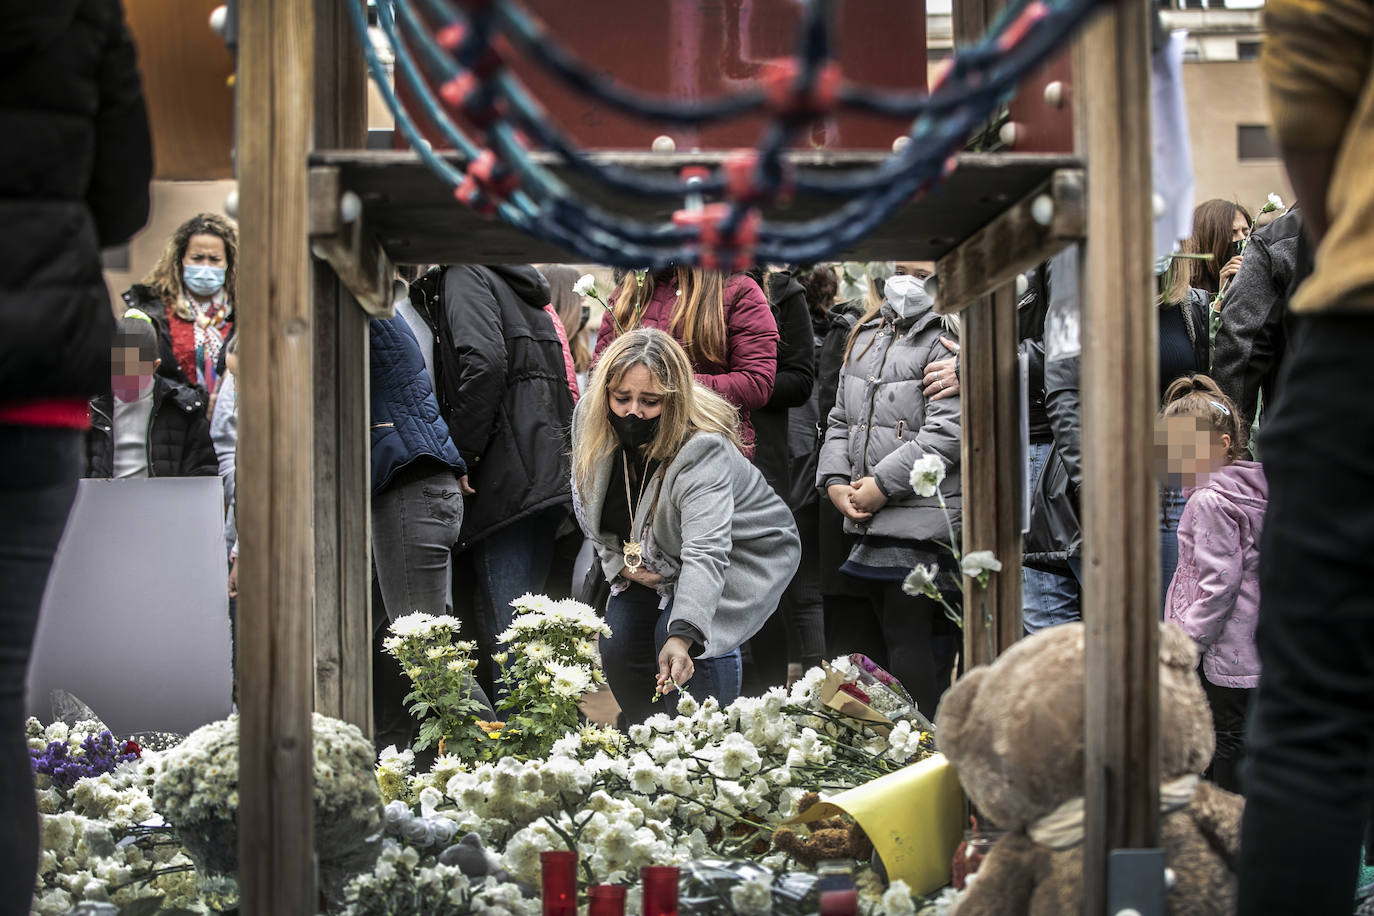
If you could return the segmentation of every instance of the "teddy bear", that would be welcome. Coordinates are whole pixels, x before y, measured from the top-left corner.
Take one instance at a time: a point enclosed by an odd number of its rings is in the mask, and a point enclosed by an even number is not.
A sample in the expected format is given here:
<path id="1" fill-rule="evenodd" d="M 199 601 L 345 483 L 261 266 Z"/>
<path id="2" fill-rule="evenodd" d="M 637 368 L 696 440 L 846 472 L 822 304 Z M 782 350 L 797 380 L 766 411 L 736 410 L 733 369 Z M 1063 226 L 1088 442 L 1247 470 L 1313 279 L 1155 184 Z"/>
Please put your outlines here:
<path id="1" fill-rule="evenodd" d="M 1006 833 L 992 846 L 955 912 L 957 916 L 1059 916 L 1082 912 L 1082 817 L 1074 811 L 1084 792 L 1084 626 L 1078 622 L 1050 628 L 1017 643 L 991 665 L 972 669 L 948 691 L 937 712 L 935 732 L 938 746 L 955 767 L 972 806 Z M 1161 786 L 1160 840 L 1172 878 L 1166 901 L 1170 916 L 1220 916 L 1234 912 L 1237 895 L 1236 869 L 1243 799 L 1196 778 L 1207 766 L 1215 749 L 1210 712 L 1196 671 L 1198 654 L 1190 638 L 1172 625 L 1161 625 L 1159 643 Z"/>
<path id="2" fill-rule="evenodd" d="M 865 860 L 874 855 L 872 842 L 859 824 L 848 818 L 838 815 L 809 824 L 805 837 L 788 826 L 775 831 L 773 842 L 774 848 L 786 852 L 799 862 L 811 868 L 821 861 L 843 859 Z M 798 802 L 798 814 L 803 813 L 822 800 L 816 793 L 807 793 Z"/>

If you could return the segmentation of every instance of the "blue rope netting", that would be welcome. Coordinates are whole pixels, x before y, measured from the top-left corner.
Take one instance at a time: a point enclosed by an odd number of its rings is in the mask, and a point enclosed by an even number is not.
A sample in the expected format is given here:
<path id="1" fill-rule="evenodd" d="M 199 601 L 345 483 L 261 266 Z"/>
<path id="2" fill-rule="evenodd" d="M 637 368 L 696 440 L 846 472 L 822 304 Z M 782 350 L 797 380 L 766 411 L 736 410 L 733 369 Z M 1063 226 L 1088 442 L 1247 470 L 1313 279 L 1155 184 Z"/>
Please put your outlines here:
<path id="1" fill-rule="evenodd" d="M 573 56 L 515 0 L 375 0 L 379 26 L 394 54 L 396 79 L 405 86 L 422 121 L 434 127 L 454 152 L 440 156 L 424 137 L 415 116 L 402 105 L 368 33 L 367 0 L 346 0 L 370 73 L 399 130 L 424 163 L 468 206 L 499 218 L 531 236 L 560 245 L 595 263 L 657 270 L 675 263 L 739 269 L 753 262 L 811 263 L 850 246 L 880 225 L 904 202 L 941 180 L 969 136 L 1014 94 L 1017 84 L 1064 43 L 1101 0 L 1015 0 L 997 17 L 984 40 L 960 50 L 931 93 L 892 92 L 843 82 L 831 53 L 830 23 L 833 0 L 804 0 L 796 57 L 774 61 L 760 86 L 700 102 L 653 97 L 619 85 Z M 649 175 L 587 155 L 568 138 L 504 63 L 518 52 L 582 96 L 620 114 L 656 124 L 701 126 L 761 113 L 769 116 L 757 147 L 734 152 L 715 168 L 685 169 L 678 179 Z M 837 110 L 852 110 L 910 122 L 909 142 L 875 168 L 839 175 L 788 168 L 784 153 L 804 129 Z M 649 198 L 688 201 L 669 223 L 652 223 L 609 212 L 584 200 L 529 153 L 532 146 L 553 152 L 571 169 L 615 190 Z M 757 208 L 799 194 L 834 197 L 844 201 L 822 217 L 793 221 L 763 220 Z M 474 128 L 468 133 L 453 120 L 457 112 Z"/>

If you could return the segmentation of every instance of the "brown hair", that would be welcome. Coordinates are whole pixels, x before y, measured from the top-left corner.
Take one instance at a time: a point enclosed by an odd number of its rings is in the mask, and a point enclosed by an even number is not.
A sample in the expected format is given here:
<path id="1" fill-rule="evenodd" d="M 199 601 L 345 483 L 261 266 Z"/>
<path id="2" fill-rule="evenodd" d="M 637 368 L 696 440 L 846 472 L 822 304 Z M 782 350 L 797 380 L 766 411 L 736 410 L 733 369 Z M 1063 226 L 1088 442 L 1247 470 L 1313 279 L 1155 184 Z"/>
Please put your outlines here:
<path id="1" fill-rule="evenodd" d="M 551 303 L 563 325 L 576 372 L 581 373 L 587 370 L 591 361 L 591 352 L 585 337 L 585 330 L 582 326 L 582 299 L 574 292 L 574 287 L 580 276 L 579 272 L 569 265 L 543 265 L 538 268 L 550 286 Z"/>
<path id="2" fill-rule="evenodd" d="M 1204 289 L 1214 297 L 1220 289 L 1220 270 L 1229 258 L 1229 250 L 1232 243 L 1234 217 L 1237 212 L 1242 213 L 1248 225 L 1253 222 L 1249 211 L 1235 202 L 1217 198 L 1205 201 L 1195 208 L 1193 218 L 1193 232 L 1187 244 L 1186 251 L 1197 254 L 1212 254 L 1211 260 L 1192 260 L 1190 286 Z"/>
<path id="3" fill-rule="evenodd" d="M 798 278 L 805 292 L 805 296 L 808 306 L 813 314 L 824 317 L 833 305 L 838 289 L 838 280 L 835 270 L 829 264 L 818 264 L 801 274 Z"/>
<path id="4" fill-rule="evenodd" d="M 699 268 L 679 266 L 675 269 L 679 300 L 673 308 L 669 331 L 680 341 L 694 367 L 706 364 L 720 365 L 725 363 L 727 355 L 726 329 L 723 298 L 724 275 L 717 271 L 705 271 Z M 638 328 L 642 310 L 652 299 L 656 282 L 652 272 L 646 273 L 642 285 L 635 271 L 627 271 L 613 297 L 611 308 L 615 323 L 627 332 Z"/>
<path id="5" fill-rule="evenodd" d="M 157 295 L 166 306 L 184 320 L 194 320 L 184 301 L 183 262 L 191 237 L 198 235 L 208 235 L 220 238 L 224 244 L 226 269 L 224 287 L 227 316 L 232 321 L 234 310 L 237 257 L 237 228 L 233 221 L 219 214 L 206 212 L 198 214 L 180 225 L 169 239 L 157 263 L 143 280 Z"/>
<path id="6" fill-rule="evenodd" d="M 1207 375 L 1192 373 L 1176 380 L 1166 389 L 1161 416 L 1167 418 L 1176 416 L 1206 418 L 1216 434 L 1229 436 L 1231 443 L 1227 456 L 1229 462 L 1247 457 L 1247 430 L 1234 403 L 1224 394 L 1217 383 Z"/>

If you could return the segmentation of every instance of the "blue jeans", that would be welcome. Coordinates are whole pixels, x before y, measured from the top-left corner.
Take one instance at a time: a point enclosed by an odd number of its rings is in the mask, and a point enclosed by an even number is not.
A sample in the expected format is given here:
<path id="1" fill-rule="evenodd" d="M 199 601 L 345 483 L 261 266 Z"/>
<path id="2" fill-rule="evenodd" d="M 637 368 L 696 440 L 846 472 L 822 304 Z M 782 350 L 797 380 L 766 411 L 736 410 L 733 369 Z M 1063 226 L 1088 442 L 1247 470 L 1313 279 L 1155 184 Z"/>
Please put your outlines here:
<path id="1" fill-rule="evenodd" d="M 85 457 L 81 433 L 75 430 L 34 428 L 0 425 L 0 518 L 6 521 L 0 528 L 0 825 L 0 913 L 28 913 L 39 856 L 38 817 L 30 758 L 24 736 L 26 678 L 41 606 L 53 560 L 76 494 L 77 481 L 84 471 Z"/>
<path id="2" fill-rule="evenodd" d="M 1079 582 L 1075 578 L 1023 566 L 1023 627 L 1028 634 L 1044 628 L 1081 619 Z M 1052 449 L 1052 443 L 1031 443 L 1029 455 L 1031 470 L 1030 491 L 1034 492 Z"/>
<path id="3" fill-rule="evenodd" d="M 1178 564 L 1178 543 L 1177 530 L 1186 499 L 1180 489 L 1165 488 L 1161 490 L 1160 536 L 1161 578 L 1161 592 L 1159 597 L 1162 620 L 1164 616 L 1165 599 Z"/>
<path id="4" fill-rule="evenodd" d="M 473 562 L 477 585 L 475 603 L 479 619 L 495 647 L 497 637 L 509 627 L 515 613 L 510 603 L 528 593 L 543 593 L 551 566 L 558 523 L 566 514 L 566 508 L 559 507 L 527 517 L 498 530 L 472 546 Z M 493 663 L 493 696 L 503 692 L 499 683 L 499 671 Z"/>
<path id="5" fill-rule="evenodd" d="M 609 598 L 605 619 L 614 634 L 600 642 L 603 667 L 610 688 L 622 710 L 626 726 L 642 722 L 655 712 L 676 713 L 677 693 L 669 694 L 656 703 L 652 701 L 658 670 L 657 656 L 666 641 L 672 602 L 660 610 L 660 596 L 651 589 L 632 584 L 624 591 Z M 723 708 L 739 697 L 742 673 L 740 651 L 736 649 L 722 657 L 694 659 L 694 674 L 686 686 L 696 700 L 714 696 Z"/>

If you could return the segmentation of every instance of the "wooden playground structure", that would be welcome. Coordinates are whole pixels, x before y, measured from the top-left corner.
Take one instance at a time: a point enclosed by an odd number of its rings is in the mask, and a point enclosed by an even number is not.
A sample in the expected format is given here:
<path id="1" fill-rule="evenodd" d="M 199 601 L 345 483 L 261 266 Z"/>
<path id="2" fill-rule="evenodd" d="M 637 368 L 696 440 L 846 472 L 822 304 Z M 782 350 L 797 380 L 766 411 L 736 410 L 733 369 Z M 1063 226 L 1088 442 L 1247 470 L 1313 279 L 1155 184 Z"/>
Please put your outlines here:
<path id="1" fill-rule="evenodd" d="M 238 298 L 243 304 L 238 518 L 243 557 L 239 598 L 241 908 L 248 915 L 316 912 L 312 825 L 311 709 L 371 728 L 371 627 L 367 319 L 392 308 L 394 263 L 567 261 L 569 254 L 466 211 L 408 152 L 365 151 L 365 68 L 341 0 L 241 0 L 238 63 L 241 253 Z M 1157 384 L 1152 259 L 1149 8 L 1142 0 L 1106 3 L 1073 46 L 1074 154 L 966 154 L 939 194 L 911 204 L 844 257 L 938 260 L 939 308 L 963 313 L 964 549 L 994 551 L 1005 567 L 983 590 L 971 582 L 966 592 L 965 658 L 969 666 L 986 662 L 1020 636 L 1019 387 L 1015 276 L 1068 244 L 1083 245 L 1082 316 L 1084 618 L 1087 628 L 1085 914 L 1117 912 L 1109 896 L 1110 852 L 1153 848 L 1158 839 L 1158 498 L 1150 467 Z M 988 0 L 954 0 L 956 42 L 981 35 L 997 4 Z M 719 162 L 718 154 L 605 153 L 645 171 Z M 801 166 L 842 168 L 873 163 L 877 154 L 792 153 Z"/>

